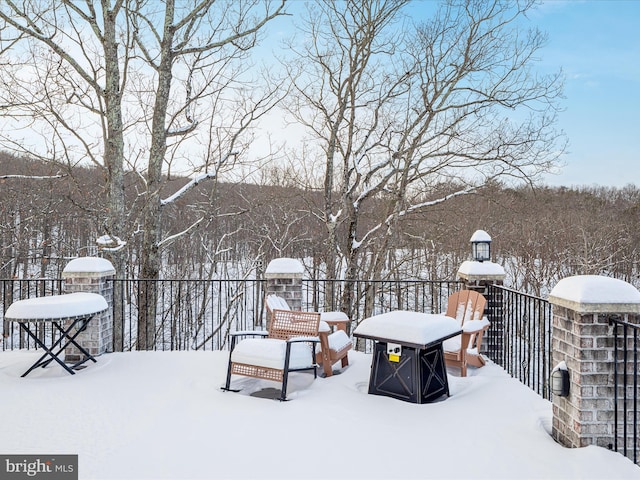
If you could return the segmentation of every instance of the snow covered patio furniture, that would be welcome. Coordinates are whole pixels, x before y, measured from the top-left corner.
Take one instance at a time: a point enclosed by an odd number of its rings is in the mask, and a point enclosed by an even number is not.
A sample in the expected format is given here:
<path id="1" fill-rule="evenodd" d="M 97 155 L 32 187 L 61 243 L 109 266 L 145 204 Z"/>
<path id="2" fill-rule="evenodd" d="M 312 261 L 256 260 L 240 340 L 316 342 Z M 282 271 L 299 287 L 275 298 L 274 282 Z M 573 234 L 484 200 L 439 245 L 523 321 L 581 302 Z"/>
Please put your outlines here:
<path id="1" fill-rule="evenodd" d="M 352 348 L 353 345 L 346 331 L 349 320 L 348 316 L 342 312 L 321 312 L 320 317 L 319 334 L 320 342 L 319 349 L 316 354 L 316 362 L 323 367 L 324 376 L 328 377 L 333 375 L 333 365 L 340 360 L 342 369 L 348 366 L 348 353 Z M 288 311 L 292 311 L 285 299 L 275 294 L 266 295 L 265 302 L 269 315 L 272 316 L 274 312 L 279 310 Z"/>
<path id="2" fill-rule="evenodd" d="M 76 342 L 76 338 L 94 316 L 103 312 L 108 308 L 106 300 L 100 294 L 79 292 L 69 294 L 40 297 L 16 301 L 5 311 L 5 320 L 18 322 L 22 330 L 33 339 L 38 347 L 42 348 L 46 352 L 21 376 L 24 377 L 38 367 L 46 367 L 53 361 L 57 362 L 64 370 L 73 375 L 75 369 L 90 360 L 95 363 L 96 359 L 85 349 Z M 58 331 L 60 335 L 49 348 L 38 336 L 38 326 L 49 324 Z M 72 344 L 85 356 L 82 360 L 72 365 L 67 365 L 60 357 L 66 347 Z"/>
<path id="3" fill-rule="evenodd" d="M 484 332 L 488 330 L 490 323 L 484 316 L 484 312 L 486 304 L 486 298 L 478 292 L 470 290 L 461 290 L 450 295 L 448 302 L 446 316 L 456 319 L 457 324 L 462 328 L 462 334 L 444 342 L 445 361 L 447 365 L 460 368 L 462 378 L 467 375 L 467 366 L 471 365 L 480 368 L 486 364 L 484 357 L 479 353 Z"/>
<path id="4" fill-rule="evenodd" d="M 432 402 L 443 395 L 450 396 L 442 342 L 461 333 L 460 325 L 452 318 L 443 315 L 404 311 L 395 311 L 364 319 L 354 331 L 354 336 L 375 341 L 371 368 L 368 393 L 396 398 L 405 401 L 419 404 Z"/>
<path id="5" fill-rule="evenodd" d="M 297 312 L 278 310 L 273 312 L 268 331 L 240 331 L 231 333 L 231 348 L 224 391 L 237 391 L 230 388 L 232 374 L 282 382 L 280 400 L 285 401 L 286 397 L 289 372 L 313 370 L 314 378 L 317 378 L 316 349 L 316 343 L 319 342 L 318 333 L 320 318 L 319 313 Z M 238 337 L 261 337 L 259 338 L 245 338 L 237 342 Z"/>

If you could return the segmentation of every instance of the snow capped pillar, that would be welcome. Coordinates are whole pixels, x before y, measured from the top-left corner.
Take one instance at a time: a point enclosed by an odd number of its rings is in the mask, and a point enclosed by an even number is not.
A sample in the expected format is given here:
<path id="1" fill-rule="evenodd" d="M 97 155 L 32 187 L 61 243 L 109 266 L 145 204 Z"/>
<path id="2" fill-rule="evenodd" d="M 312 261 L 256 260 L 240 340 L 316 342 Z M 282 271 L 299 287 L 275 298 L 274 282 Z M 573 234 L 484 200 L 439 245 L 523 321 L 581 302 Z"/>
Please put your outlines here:
<path id="1" fill-rule="evenodd" d="M 78 343 L 94 356 L 113 351 L 113 284 L 112 280 L 115 275 L 115 270 L 112 264 L 106 259 L 94 257 L 80 257 L 69 262 L 61 274 L 65 284 L 65 293 L 86 292 L 101 294 L 105 299 L 109 307 L 104 313 L 95 316 L 89 323 L 86 329 L 78 337 Z M 74 362 L 81 360 L 81 352 L 72 345 L 65 350 L 65 361 Z"/>
<path id="2" fill-rule="evenodd" d="M 305 269 L 299 260 L 290 258 L 276 258 L 269 263 L 264 273 L 264 277 L 267 281 L 266 294 L 275 294 L 285 299 L 292 310 L 300 311 L 302 308 L 302 277 Z"/>
<path id="3" fill-rule="evenodd" d="M 640 318 L 640 292 L 629 283 L 608 277 L 592 275 L 566 277 L 554 287 L 549 296 L 549 300 L 553 307 L 552 356 L 552 366 L 565 364 L 569 374 L 569 391 L 567 396 L 553 395 L 553 414 L 552 437 L 566 447 L 579 447 L 594 445 L 609 448 L 614 444 L 615 385 L 614 380 L 615 364 L 613 328 L 608 319 L 616 317 L 631 323 L 637 323 Z"/>
<path id="4" fill-rule="evenodd" d="M 500 265 L 490 261 L 464 261 L 459 268 L 458 273 L 458 278 L 464 282 L 466 288 L 478 291 L 483 294 L 486 294 L 486 286 L 494 284 L 501 285 L 506 275 L 504 268 Z"/>
<path id="5" fill-rule="evenodd" d="M 503 351 L 503 341 L 504 321 L 502 307 L 503 303 L 502 292 L 494 289 L 489 295 L 488 285 L 502 285 L 506 275 L 504 268 L 500 265 L 491 261 L 491 252 L 490 248 L 491 238 L 484 230 L 477 230 L 470 239 L 472 247 L 472 260 L 464 261 L 457 272 L 458 277 L 464 284 L 466 289 L 477 291 L 487 297 L 486 315 L 492 326 L 483 339 L 481 353 L 491 352 L 494 359 L 500 357 Z"/>

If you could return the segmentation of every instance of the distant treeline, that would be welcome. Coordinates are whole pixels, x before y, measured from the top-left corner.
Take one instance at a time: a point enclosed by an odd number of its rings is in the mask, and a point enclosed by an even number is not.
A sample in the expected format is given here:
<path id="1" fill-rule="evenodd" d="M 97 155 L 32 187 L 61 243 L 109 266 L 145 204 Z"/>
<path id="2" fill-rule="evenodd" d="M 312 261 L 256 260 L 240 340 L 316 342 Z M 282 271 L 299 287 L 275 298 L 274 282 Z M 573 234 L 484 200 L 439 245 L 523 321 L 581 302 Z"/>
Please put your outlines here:
<path id="1" fill-rule="evenodd" d="M 578 274 L 606 274 L 639 285 L 640 269 L 640 189 L 632 185 L 621 188 L 595 187 L 511 187 L 501 184 L 490 184 L 472 194 L 459 196 L 403 218 L 402 227 L 389 254 L 385 275 L 394 278 L 424 278 L 453 279 L 461 262 L 469 258 L 471 236 L 476 229 L 486 230 L 492 237 L 493 258 L 504 265 L 508 272 L 507 285 L 542 296 L 562 277 Z M 325 226 L 321 219 L 323 196 L 320 190 L 305 188 L 287 181 L 287 171 L 281 171 L 263 185 L 222 183 L 214 180 L 204 182 L 164 211 L 165 239 L 184 231 L 201 217 L 206 218 L 197 227 L 163 246 L 163 278 L 209 278 L 227 275 L 239 276 L 252 275 L 274 257 L 304 258 L 309 269 L 308 277 L 321 276 L 326 235 Z M 98 169 L 83 167 L 66 168 L 0 153 L 0 278 L 58 277 L 69 258 L 97 254 L 96 238 L 106 234 L 103 222 L 105 206 L 104 182 Z M 141 236 L 137 193 L 144 188 L 139 176 L 132 172 L 127 177 L 128 202 L 131 208 L 126 230 L 127 276 L 137 276 Z M 376 214 L 381 210 L 373 202 L 363 207 L 361 227 L 364 231 L 382 220 Z M 166 186 L 165 196 L 171 195 L 188 181 L 184 178 L 171 178 Z M 440 185 L 431 192 L 422 192 L 425 197 L 439 198 L 458 186 Z"/>

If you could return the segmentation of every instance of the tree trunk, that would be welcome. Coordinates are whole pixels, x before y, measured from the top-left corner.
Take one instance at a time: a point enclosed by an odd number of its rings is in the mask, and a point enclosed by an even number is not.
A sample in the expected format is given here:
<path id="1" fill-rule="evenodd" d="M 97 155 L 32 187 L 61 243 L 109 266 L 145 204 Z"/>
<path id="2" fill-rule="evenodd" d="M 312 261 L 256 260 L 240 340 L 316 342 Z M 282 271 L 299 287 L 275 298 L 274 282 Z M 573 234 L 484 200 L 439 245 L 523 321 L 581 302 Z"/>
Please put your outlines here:
<path id="1" fill-rule="evenodd" d="M 161 262 L 159 246 L 162 231 L 162 209 L 160 196 L 162 184 L 162 169 L 167 147 L 167 132 L 165 124 L 167 115 L 167 109 L 171 91 L 173 55 L 172 51 L 173 37 L 174 1 L 166 1 L 164 34 L 161 44 L 161 58 L 158 70 L 158 82 L 155 95 L 152 124 L 152 139 L 150 148 L 146 178 L 147 184 L 145 210 L 143 219 L 144 229 L 142 249 L 142 258 L 141 277 L 146 280 L 140 294 L 138 325 L 138 350 L 148 350 L 154 348 L 156 324 L 155 324 L 157 307 L 156 296 L 156 282 L 159 278 Z M 146 308 L 142 309 L 143 303 Z"/>
<path id="2" fill-rule="evenodd" d="M 126 216 L 125 209 L 124 162 L 124 138 L 122 114 L 122 97 L 120 83 L 121 79 L 118 52 L 118 41 L 116 33 L 116 21 L 118 12 L 105 8 L 103 12 L 104 32 L 104 39 L 103 43 L 105 59 L 105 98 L 107 131 L 105 140 L 104 155 L 104 162 L 107 173 L 107 202 L 105 218 L 106 230 L 109 235 L 120 238 L 124 237 Z M 114 311 L 113 316 L 114 327 L 113 336 L 113 351 L 121 351 L 123 347 L 123 329 L 122 306 L 123 298 L 121 285 L 115 284 L 113 292 Z M 126 267 L 125 252 L 121 249 L 108 252 L 105 256 L 114 266 L 116 278 L 124 278 Z"/>

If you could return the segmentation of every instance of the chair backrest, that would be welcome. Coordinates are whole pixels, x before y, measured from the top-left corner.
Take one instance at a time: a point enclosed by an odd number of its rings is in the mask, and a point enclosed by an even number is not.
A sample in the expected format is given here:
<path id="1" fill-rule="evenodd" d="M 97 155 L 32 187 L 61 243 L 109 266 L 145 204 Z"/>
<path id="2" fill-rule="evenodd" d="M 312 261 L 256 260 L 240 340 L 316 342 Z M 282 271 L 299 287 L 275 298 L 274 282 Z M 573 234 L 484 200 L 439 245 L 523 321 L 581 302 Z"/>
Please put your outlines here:
<path id="1" fill-rule="evenodd" d="M 271 321 L 269 327 L 269 337 L 278 339 L 287 340 L 293 337 L 308 336 L 318 336 L 319 325 L 320 321 L 320 314 L 313 312 L 295 312 L 288 310 L 284 310 L 274 309 L 271 314 Z"/>
<path id="2" fill-rule="evenodd" d="M 469 320 L 480 320 L 483 316 L 486 304 L 486 298 L 481 294 L 475 291 L 469 290 L 461 290 L 449 295 L 446 316 L 454 318 L 462 325 Z"/>
<path id="3" fill-rule="evenodd" d="M 265 302 L 266 306 L 269 312 L 271 312 L 274 310 L 292 310 L 285 299 L 277 295 L 273 294 L 266 295 Z"/>

